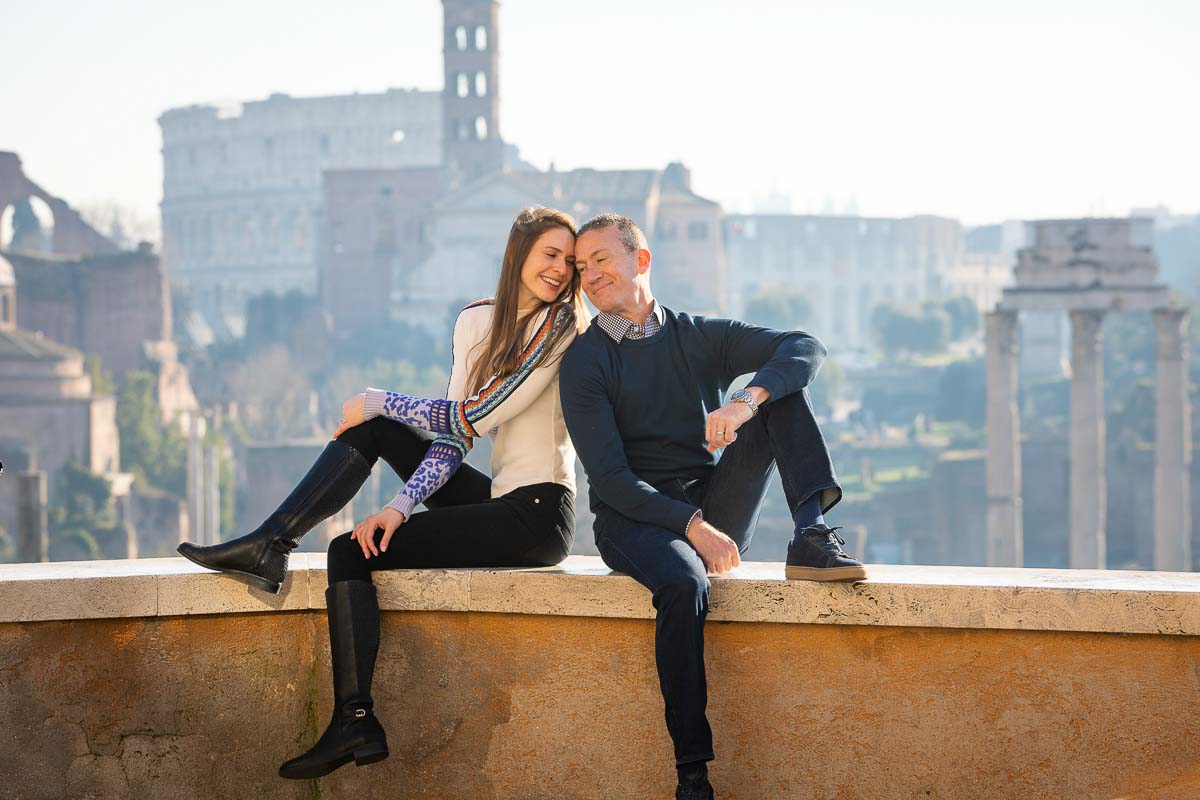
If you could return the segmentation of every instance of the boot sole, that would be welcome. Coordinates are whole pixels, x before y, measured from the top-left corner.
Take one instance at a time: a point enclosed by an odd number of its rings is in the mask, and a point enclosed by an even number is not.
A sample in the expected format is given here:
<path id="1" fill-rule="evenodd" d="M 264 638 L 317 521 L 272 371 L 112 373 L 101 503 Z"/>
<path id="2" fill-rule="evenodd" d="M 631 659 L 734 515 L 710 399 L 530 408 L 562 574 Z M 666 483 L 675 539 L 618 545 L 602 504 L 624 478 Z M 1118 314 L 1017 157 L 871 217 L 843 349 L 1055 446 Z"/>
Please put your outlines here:
<path id="1" fill-rule="evenodd" d="M 348 753 L 334 761 L 312 767 L 308 769 L 284 770 L 282 767 L 279 771 L 280 778 L 302 780 L 324 777 L 352 761 L 359 767 L 379 762 L 389 757 L 389 752 L 385 745 L 381 748 L 366 747 Z"/>
<path id="2" fill-rule="evenodd" d="M 254 588 L 258 588 L 272 594 L 279 594 L 281 590 L 281 583 L 264 578 L 255 574 L 233 569 L 214 567 L 194 558 L 185 551 L 177 547 L 177 552 L 183 557 L 195 564 L 206 569 L 226 574 L 250 585 Z"/>
<path id="3" fill-rule="evenodd" d="M 794 566 L 785 566 L 785 577 L 790 580 L 802 580 L 826 582 L 841 581 L 859 581 L 866 580 L 868 576 L 865 567 L 860 566 L 852 567 L 828 568 L 821 568 Z"/>
<path id="4" fill-rule="evenodd" d="M 356 766 L 364 766 L 381 761 L 389 757 L 389 752 L 385 745 L 381 748 L 365 748 L 354 751 L 354 759 Z"/>

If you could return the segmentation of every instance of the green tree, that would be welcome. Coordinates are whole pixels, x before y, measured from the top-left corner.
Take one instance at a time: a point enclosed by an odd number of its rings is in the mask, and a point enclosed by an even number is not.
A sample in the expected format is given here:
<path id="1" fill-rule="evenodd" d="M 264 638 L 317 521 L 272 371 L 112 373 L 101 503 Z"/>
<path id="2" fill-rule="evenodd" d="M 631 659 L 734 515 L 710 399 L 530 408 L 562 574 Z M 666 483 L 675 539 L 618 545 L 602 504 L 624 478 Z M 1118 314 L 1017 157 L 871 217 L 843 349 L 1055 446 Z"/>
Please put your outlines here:
<path id="1" fill-rule="evenodd" d="M 937 404 L 932 418 L 946 422 L 959 421 L 971 426 L 983 426 L 986 401 L 986 376 L 983 358 L 951 362 L 943 369 L 939 378 Z"/>
<path id="2" fill-rule="evenodd" d="M 94 354 L 87 356 L 85 363 L 87 371 L 91 379 L 94 394 L 110 396 L 114 393 L 115 386 L 111 372 L 103 370 L 99 356 Z"/>
<path id="3" fill-rule="evenodd" d="M 767 291 L 747 302 L 743 316 L 746 322 L 757 325 L 778 330 L 793 330 L 800 327 L 812 318 L 812 306 L 803 294 L 787 290 Z"/>
<path id="4" fill-rule="evenodd" d="M 980 321 L 979 310 L 972 299 L 965 297 L 956 297 L 944 301 L 940 306 L 949 317 L 949 340 L 958 341 L 973 334 L 979 329 Z"/>
<path id="5" fill-rule="evenodd" d="M 176 421 L 163 425 L 157 399 L 157 379 L 153 374 L 143 371 L 133 371 L 127 374 L 117 399 L 117 424 L 120 437 L 120 458 L 124 469 L 135 473 L 139 478 L 180 498 L 186 497 L 186 440 Z"/>
<path id="6" fill-rule="evenodd" d="M 368 319 L 349 331 L 349 335 L 338 340 L 335 361 L 338 366 L 350 364 L 367 365 L 382 361 L 408 361 L 419 367 L 449 364 L 453 319 L 445 337 L 434 336 L 422 326 L 399 320 L 386 319 L 382 320 Z"/>
<path id="7" fill-rule="evenodd" d="M 928 308 L 924 309 L 894 302 L 885 302 L 876 306 L 871 313 L 871 328 L 877 343 L 887 356 L 893 358 L 903 353 L 923 354 L 943 351 L 946 347 L 950 325 L 949 318 L 944 310 Z"/>
<path id="8" fill-rule="evenodd" d="M 312 401 L 313 391 L 309 377 L 296 363 L 286 347 L 274 346 L 255 353 L 234 367 L 228 379 L 232 397 L 236 398 L 241 408 L 241 418 L 249 437 L 263 441 L 272 441 L 288 437 L 313 435 L 318 426 Z"/>
<path id="9" fill-rule="evenodd" d="M 111 482 L 73 461 L 69 461 L 62 467 L 59 477 L 59 504 L 48 507 L 49 539 L 49 552 L 51 560 L 86 560 L 120 556 L 123 532 L 117 522 L 111 491 Z"/>

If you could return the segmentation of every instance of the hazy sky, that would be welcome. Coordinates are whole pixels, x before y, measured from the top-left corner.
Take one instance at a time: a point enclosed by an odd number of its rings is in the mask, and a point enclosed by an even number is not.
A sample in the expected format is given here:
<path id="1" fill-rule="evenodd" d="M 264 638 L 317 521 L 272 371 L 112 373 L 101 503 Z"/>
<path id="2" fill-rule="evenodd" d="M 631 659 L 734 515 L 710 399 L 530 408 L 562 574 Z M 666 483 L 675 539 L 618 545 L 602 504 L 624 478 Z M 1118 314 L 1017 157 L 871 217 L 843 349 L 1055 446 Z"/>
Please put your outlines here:
<path id="1" fill-rule="evenodd" d="M 789 196 L 796 212 L 844 211 L 852 200 L 867 215 L 944 214 L 975 223 L 1011 218 L 1125 214 L 1131 206 L 1162 204 L 1193 214 L 1200 205 L 1200 1 L 950 0 L 808 2 L 616 0 L 601 5 L 548 0 L 509 0 L 501 5 L 501 132 L 539 167 L 655 168 L 680 159 L 692 169 L 695 189 L 735 210 L 748 210 L 774 191 Z M 162 188 L 157 117 L 164 109 L 189 103 L 258 99 L 278 90 L 298 96 L 441 86 L 441 5 L 435 0 L 349 0 L 341 6 L 298 0 L 62 2 L 58 0 L 0 0 L 0 148 L 19 152 L 32 179 L 73 204 L 113 200 L 155 215 Z"/>

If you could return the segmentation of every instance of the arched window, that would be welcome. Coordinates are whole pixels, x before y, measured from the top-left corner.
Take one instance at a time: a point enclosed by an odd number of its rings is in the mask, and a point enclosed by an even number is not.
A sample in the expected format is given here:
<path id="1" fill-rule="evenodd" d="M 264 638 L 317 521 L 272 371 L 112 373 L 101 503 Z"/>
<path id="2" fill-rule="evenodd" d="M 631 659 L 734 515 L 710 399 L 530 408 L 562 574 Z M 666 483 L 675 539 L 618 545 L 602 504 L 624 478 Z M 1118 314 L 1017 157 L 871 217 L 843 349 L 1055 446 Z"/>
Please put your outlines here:
<path id="1" fill-rule="evenodd" d="M 482 116 L 477 116 L 474 123 L 475 131 L 475 135 L 478 140 L 484 140 L 488 138 L 488 127 L 486 119 Z"/>
<path id="2" fill-rule="evenodd" d="M 455 139 L 459 141 L 465 141 L 468 137 L 468 132 L 466 123 L 460 119 L 455 121 L 454 127 L 455 133 Z"/>
<path id="3" fill-rule="evenodd" d="M 459 25 L 455 31 L 455 38 L 457 49 L 464 52 L 467 48 L 467 27 Z"/>
<path id="4" fill-rule="evenodd" d="M 475 28 L 474 37 L 476 50 L 483 51 L 487 49 L 488 43 L 488 39 L 487 30 L 485 26 L 480 25 Z"/>
<path id="5" fill-rule="evenodd" d="M 459 72 L 456 77 L 457 97 L 464 98 L 469 95 L 469 80 L 467 74 Z"/>
<path id="6" fill-rule="evenodd" d="M 479 97 L 483 97 L 487 95 L 488 88 L 487 83 L 487 74 L 481 71 L 476 73 L 475 78 L 475 94 Z"/>

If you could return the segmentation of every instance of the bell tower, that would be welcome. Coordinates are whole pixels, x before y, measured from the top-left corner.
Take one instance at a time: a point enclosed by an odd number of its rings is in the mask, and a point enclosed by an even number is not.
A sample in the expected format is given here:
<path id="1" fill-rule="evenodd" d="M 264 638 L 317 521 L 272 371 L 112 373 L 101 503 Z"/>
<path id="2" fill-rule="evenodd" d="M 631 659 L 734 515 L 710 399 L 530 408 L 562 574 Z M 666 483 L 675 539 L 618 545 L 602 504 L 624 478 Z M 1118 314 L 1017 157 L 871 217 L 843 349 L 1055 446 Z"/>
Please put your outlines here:
<path id="1" fill-rule="evenodd" d="M 451 186 L 458 186 L 485 175 L 502 170 L 503 146 L 498 125 L 499 109 L 498 64 L 498 1 L 494 0 L 443 0 L 444 18 L 444 83 L 442 107 L 443 162 Z"/>

